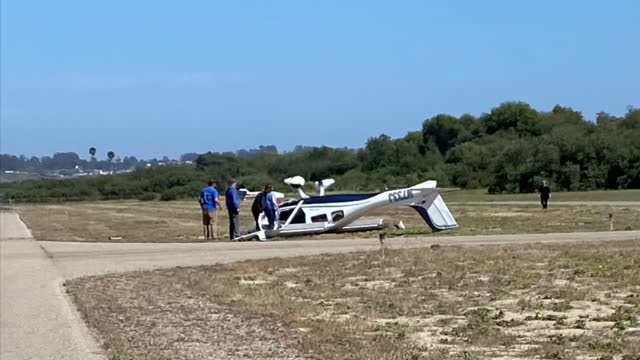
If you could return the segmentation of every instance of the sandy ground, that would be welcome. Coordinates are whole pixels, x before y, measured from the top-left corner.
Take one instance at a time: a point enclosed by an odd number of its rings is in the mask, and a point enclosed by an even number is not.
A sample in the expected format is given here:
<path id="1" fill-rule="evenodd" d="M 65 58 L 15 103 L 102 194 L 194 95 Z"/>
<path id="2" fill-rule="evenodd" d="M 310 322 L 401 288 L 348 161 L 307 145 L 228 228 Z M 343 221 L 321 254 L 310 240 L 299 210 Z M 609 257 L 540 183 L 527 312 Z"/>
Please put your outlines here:
<path id="1" fill-rule="evenodd" d="M 2 212 L 1 235 L 2 272 L 1 294 L 1 359 L 85 359 L 99 358 L 96 345 L 87 334 L 86 327 L 78 319 L 75 309 L 71 306 L 61 287 L 62 280 L 81 276 L 115 272 L 232 262 L 238 260 L 345 252 L 378 249 L 380 245 L 377 239 L 328 240 L 310 241 L 275 241 L 264 243 L 251 242 L 243 243 L 118 243 L 34 242 L 28 230 L 14 213 Z M 387 240 L 387 246 L 395 248 L 405 248 L 429 246 L 436 243 L 445 246 L 474 246 L 504 244 L 581 242 L 597 241 L 640 240 L 640 231 L 622 231 L 617 232 L 467 236 L 428 238 L 395 238 Z"/>

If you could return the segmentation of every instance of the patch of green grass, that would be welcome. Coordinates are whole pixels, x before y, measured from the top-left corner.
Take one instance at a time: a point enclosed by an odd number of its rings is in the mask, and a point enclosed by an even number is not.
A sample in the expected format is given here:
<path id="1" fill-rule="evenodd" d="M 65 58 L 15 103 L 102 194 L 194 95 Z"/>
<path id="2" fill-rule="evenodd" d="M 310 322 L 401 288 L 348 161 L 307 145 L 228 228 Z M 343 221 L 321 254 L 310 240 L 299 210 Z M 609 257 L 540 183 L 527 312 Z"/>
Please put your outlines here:
<path id="1" fill-rule="evenodd" d="M 411 348 L 407 350 L 402 354 L 402 360 L 420 360 L 424 358 L 423 353 L 420 349 L 415 348 Z"/>
<path id="2" fill-rule="evenodd" d="M 582 319 L 577 319 L 572 326 L 573 328 L 578 329 L 586 329 L 586 320 Z"/>
<path id="3" fill-rule="evenodd" d="M 614 328 L 620 330 L 624 330 L 637 324 L 637 317 L 634 312 L 633 308 L 626 306 L 618 306 L 615 311 L 615 312 L 605 317 L 598 317 L 593 319 L 593 321 L 609 321 L 614 322 Z"/>
<path id="4" fill-rule="evenodd" d="M 559 316 L 560 315 L 550 314 L 544 314 L 540 312 L 536 312 L 536 314 L 527 316 L 524 320 L 527 321 L 537 320 L 538 321 L 555 321 L 553 322 L 563 321 L 567 319 L 567 317 L 563 315 Z"/>
<path id="5" fill-rule="evenodd" d="M 573 308 L 568 301 L 562 301 L 560 302 L 556 302 L 549 304 L 548 309 L 555 312 L 566 312 L 571 309 Z"/>
<path id="6" fill-rule="evenodd" d="M 507 346 L 511 344 L 515 341 L 515 337 L 507 334 L 503 332 L 496 323 L 494 318 L 491 315 L 491 310 L 484 308 L 476 308 L 465 313 L 466 320 L 466 324 L 455 327 L 449 331 L 444 331 L 443 334 L 456 337 L 463 339 L 465 343 L 471 344 L 488 346 L 495 345 Z"/>
<path id="7" fill-rule="evenodd" d="M 481 308 L 472 310 L 465 314 L 467 319 L 467 323 L 466 328 L 474 332 L 481 333 L 485 333 L 490 328 L 493 323 L 492 319 L 490 316 L 491 310 L 484 308 Z"/>
<path id="8" fill-rule="evenodd" d="M 513 327 L 518 327 L 526 324 L 524 321 L 515 319 L 511 319 L 509 320 L 502 320 L 496 321 L 496 325 L 500 327 L 512 328 Z"/>
<path id="9" fill-rule="evenodd" d="M 133 358 L 127 355 L 113 355 L 109 357 L 109 360 L 133 360 Z"/>
<path id="10" fill-rule="evenodd" d="M 594 352 L 604 353 L 615 354 L 622 352 L 623 348 L 622 340 L 616 337 L 607 339 L 592 337 L 585 341 L 585 345 L 588 350 Z"/>
<path id="11" fill-rule="evenodd" d="M 568 337 L 563 334 L 555 334 L 550 336 L 549 335 L 549 340 L 552 344 L 559 345 L 563 346 L 569 343 Z"/>
<path id="12" fill-rule="evenodd" d="M 480 359 L 480 358 L 476 352 L 467 350 L 464 350 L 462 353 L 462 359 L 465 360 L 476 360 Z"/>
<path id="13" fill-rule="evenodd" d="M 374 331 L 376 331 L 377 335 L 392 339 L 393 340 L 402 340 L 406 338 L 408 328 L 408 324 L 392 321 L 394 322 L 387 322 L 383 324 L 385 325 L 375 327 Z"/>

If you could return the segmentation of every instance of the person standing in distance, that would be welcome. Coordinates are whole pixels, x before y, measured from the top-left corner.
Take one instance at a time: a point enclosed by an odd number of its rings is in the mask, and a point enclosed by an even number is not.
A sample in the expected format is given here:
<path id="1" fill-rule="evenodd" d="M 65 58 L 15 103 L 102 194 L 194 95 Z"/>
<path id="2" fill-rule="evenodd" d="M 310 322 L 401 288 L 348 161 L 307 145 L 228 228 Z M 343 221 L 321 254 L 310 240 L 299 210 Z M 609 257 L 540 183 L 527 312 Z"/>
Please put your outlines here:
<path id="1" fill-rule="evenodd" d="M 546 180 L 543 180 L 543 182 L 541 186 L 540 186 L 538 190 L 542 207 L 543 209 L 547 209 L 548 207 L 548 201 L 550 197 L 550 189 Z"/>
<path id="2" fill-rule="evenodd" d="M 201 206 L 203 222 L 203 235 L 205 239 L 214 239 L 214 234 L 212 226 L 212 221 L 215 217 L 215 213 L 217 206 L 220 206 L 218 191 L 215 188 L 216 183 L 212 180 L 208 180 L 206 188 L 205 186 L 200 192 L 199 202 Z"/>
<path id="3" fill-rule="evenodd" d="M 264 186 L 262 201 L 262 206 L 269 223 L 269 229 L 274 230 L 276 227 L 277 216 L 277 212 L 278 206 L 275 197 L 273 193 L 273 186 L 269 183 Z"/>
<path id="4" fill-rule="evenodd" d="M 235 179 L 232 179 L 230 182 L 225 194 L 225 200 L 229 218 L 229 232 L 230 240 L 240 236 L 240 222 L 239 218 L 240 196 L 239 192 L 237 189 L 237 183 Z"/>

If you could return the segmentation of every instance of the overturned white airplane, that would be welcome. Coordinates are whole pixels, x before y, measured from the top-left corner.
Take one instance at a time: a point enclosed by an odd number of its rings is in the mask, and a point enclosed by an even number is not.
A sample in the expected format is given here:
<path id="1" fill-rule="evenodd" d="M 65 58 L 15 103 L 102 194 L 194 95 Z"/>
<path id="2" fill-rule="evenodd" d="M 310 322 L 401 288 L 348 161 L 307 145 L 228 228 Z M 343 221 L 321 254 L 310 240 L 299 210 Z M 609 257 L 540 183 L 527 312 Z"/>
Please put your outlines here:
<path id="1" fill-rule="evenodd" d="M 435 232 L 457 228 L 458 225 L 436 188 L 437 182 L 430 180 L 408 188 L 391 190 L 372 194 L 342 194 L 318 196 L 307 196 L 302 189 L 305 182 L 301 176 L 284 179 L 287 184 L 298 190 L 301 198 L 288 201 L 280 205 L 275 229 L 269 229 L 268 220 L 263 212 L 258 219 L 259 227 L 255 232 L 235 238 L 234 241 L 245 241 L 257 239 L 263 241 L 276 237 L 374 230 L 385 228 L 382 219 L 360 219 L 365 215 L 376 209 L 388 206 L 396 207 L 407 206 L 415 209 L 428 226 Z M 329 185 L 323 185 L 324 180 L 316 185 L 322 194 Z"/>

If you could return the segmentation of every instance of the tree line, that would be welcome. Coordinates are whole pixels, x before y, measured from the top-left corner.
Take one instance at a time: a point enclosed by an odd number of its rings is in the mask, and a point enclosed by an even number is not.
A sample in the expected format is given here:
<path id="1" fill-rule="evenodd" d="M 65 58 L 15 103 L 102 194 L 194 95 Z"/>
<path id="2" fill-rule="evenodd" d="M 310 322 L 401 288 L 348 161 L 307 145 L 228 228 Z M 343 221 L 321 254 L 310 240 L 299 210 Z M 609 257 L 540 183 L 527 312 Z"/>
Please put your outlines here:
<path id="1" fill-rule="evenodd" d="M 506 102 L 477 117 L 467 114 L 457 117 L 442 113 L 425 120 L 421 129 L 409 132 L 403 137 L 395 139 L 383 134 L 367 140 L 365 147 L 360 149 L 297 146 L 293 151 L 280 153 L 274 145 L 262 146 L 256 149 L 222 153 L 211 152 L 197 156 L 192 167 L 178 166 L 140 169 L 128 174 L 83 179 L 28 182 L 13 185 L 5 191 L 5 196 L 28 198 L 90 198 L 101 199 L 130 198 L 171 200 L 176 198 L 195 197 L 207 178 L 218 180 L 222 190 L 228 179 L 237 178 L 245 187 L 256 190 L 269 181 L 285 190 L 282 179 L 298 174 L 311 181 L 331 177 L 337 181 L 332 189 L 363 191 L 380 190 L 386 187 L 413 185 L 428 179 L 437 180 L 440 187 L 483 188 L 492 193 L 533 192 L 544 178 L 548 180 L 555 191 L 640 188 L 640 109 L 630 107 L 622 118 L 602 112 L 597 114 L 595 121 L 586 120 L 581 113 L 570 108 L 557 105 L 550 111 L 537 111 L 525 102 Z"/>

